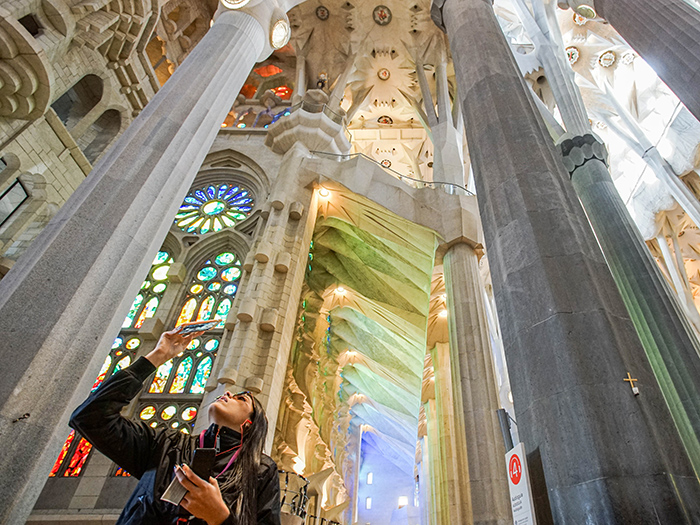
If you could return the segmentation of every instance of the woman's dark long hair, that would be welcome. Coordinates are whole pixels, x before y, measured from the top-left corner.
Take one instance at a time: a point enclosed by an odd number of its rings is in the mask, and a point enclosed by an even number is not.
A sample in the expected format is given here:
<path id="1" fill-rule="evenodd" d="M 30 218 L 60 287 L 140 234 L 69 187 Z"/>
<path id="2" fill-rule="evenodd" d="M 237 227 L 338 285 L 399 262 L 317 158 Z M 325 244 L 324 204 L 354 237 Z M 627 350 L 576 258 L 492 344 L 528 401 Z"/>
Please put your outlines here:
<path id="1" fill-rule="evenodd" d="M 243 427 L 241 447 L 237 453 L 237 457 L 232 466 L 230 475 L 221 484 L 220 488 L 222 492 L 227 489 L 232 489 L 231 492 L 237 495 L 233 511 L 238 522 L 242 525 L 255 525 L 257 521 L 256 513 L 257 505 L 257 483 L 268 426 L 268 422 L 262 405 L 251 395 L 253 401 L 254 413 L 251 419 L 252 423 L 248 428 Z"/>

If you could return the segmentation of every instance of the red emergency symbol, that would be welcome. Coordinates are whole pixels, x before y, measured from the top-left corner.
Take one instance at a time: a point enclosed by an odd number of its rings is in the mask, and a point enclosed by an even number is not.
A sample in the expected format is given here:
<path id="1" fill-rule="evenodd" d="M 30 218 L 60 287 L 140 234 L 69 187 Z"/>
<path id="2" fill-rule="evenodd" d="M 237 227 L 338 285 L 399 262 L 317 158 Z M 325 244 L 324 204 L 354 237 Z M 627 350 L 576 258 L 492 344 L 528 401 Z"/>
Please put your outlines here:
<path id="1" fill-rule="evenodd" d="M 517 454 L 514 454 L 510 459 L 508 471 L 511 482 L 516 485 L 520 482 L 522 474 L 522 469 L 521 462 Z"/>

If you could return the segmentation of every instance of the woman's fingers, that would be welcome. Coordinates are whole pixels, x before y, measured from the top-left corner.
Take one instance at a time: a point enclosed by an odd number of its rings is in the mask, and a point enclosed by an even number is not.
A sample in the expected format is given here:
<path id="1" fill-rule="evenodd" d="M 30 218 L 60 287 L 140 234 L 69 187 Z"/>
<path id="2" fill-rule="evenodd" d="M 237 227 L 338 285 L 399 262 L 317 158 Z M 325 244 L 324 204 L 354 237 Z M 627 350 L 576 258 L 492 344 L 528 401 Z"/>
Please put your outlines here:
<path id="1" fill-rule="evenodd" d="M 195 480 L 191 479 L 186 472 L 183 467 L 176 466 L 175 470 L 175 474 L 178 480 L 183 487 L 189 491 L 195 490 L 199 487 Z M 198 478 L 193 472 L 191 476 L 193 476 L 201 481 L 201 478 Z"/>

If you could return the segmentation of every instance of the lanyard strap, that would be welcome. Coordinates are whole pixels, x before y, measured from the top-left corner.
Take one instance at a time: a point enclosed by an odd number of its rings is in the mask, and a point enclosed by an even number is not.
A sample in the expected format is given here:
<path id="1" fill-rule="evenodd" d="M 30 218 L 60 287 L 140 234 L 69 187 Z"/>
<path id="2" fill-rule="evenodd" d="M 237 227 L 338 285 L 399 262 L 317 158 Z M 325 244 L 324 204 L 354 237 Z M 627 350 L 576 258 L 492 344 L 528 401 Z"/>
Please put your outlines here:
<path id="1" fill-rule="evenodd" d="M 237 457 L 240 450 L 241 443 L 238 450 L 233 453 L 229 461 L 225 467 L 215 478 L 216 480 L 227 471 L 230 467 Z M 200 448 L 204 448 L 204 437 L 206 430 L 202 430 L 199 437 L 199 444 Z"/>

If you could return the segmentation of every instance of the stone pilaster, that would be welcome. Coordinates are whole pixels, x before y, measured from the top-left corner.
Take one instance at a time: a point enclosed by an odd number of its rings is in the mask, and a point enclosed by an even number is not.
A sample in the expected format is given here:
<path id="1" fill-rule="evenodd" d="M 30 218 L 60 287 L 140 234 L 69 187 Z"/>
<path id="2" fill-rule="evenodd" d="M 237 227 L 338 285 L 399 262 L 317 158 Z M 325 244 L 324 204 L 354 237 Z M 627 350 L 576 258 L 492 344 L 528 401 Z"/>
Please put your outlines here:
<path id="1" fill-rule="evenodd" d="M 247 75 L 266 44 L 266 31 L 252 15 L 228 11 L 222 13 L 207 35 L 100 162 L 0 284 L 0 357 L 3 363 L 3 379 L 0 385 L 0 436 L 6 445 L 0 464 L 0 523 L 24 523 L 65 437 L 65 422 L 72 409 L 85 397 L 126 312 L 165 235 L 178 208 Z M 13 424 L 17 416 L 29 412 L 30 418 Z"/>
<path id="2" fill-rule="evenodd" d="M 559 143 L 565 165 L 571 176 L 573 185 L 587 214 L 641 341 L 696 473 L 700 477 L 700 363 L 699 344 L 689 323 L 645 244 L 616 189 L 607 167 L 607 153 L 604 145 L 592 134 L 562 139 Z"/>
<path id="3" fill-rule="evenodd" d="M 533 475 L 538 521 L 562 523 L 682 522 L 699 518 L 700 488 L 649 364 L 565 170 L 532 101 L 494 15 L 491 2 L 482 0 L 435 0 L 431 12 L 448 33 L 457 76 L 485 238 L 512 387 L 519 432 L 527 450 Z M 634 396 L 624 379 L 630 371 L 644 388 L 644 395 Z"/>
<path id="4" fill-rule="evenodd" d="M 500 406 L 496 389 L 487 322 L 478 267 L 477 257 L 472 247 L 465 243 L 458 243 L 450 248 L 444 257 L 445 280 L 450 340 L 450 359 L 452 371 L 455 405 L 455 418 L 461 419 L 466 438 L 466 461 L 468 469 L 459 482 L 467 484 L 469 496 L 469 514 L 460 516 L 459 523 L 465 523 L 499 525 L 511 522 L 504 450 L 496 411 Z"/>

